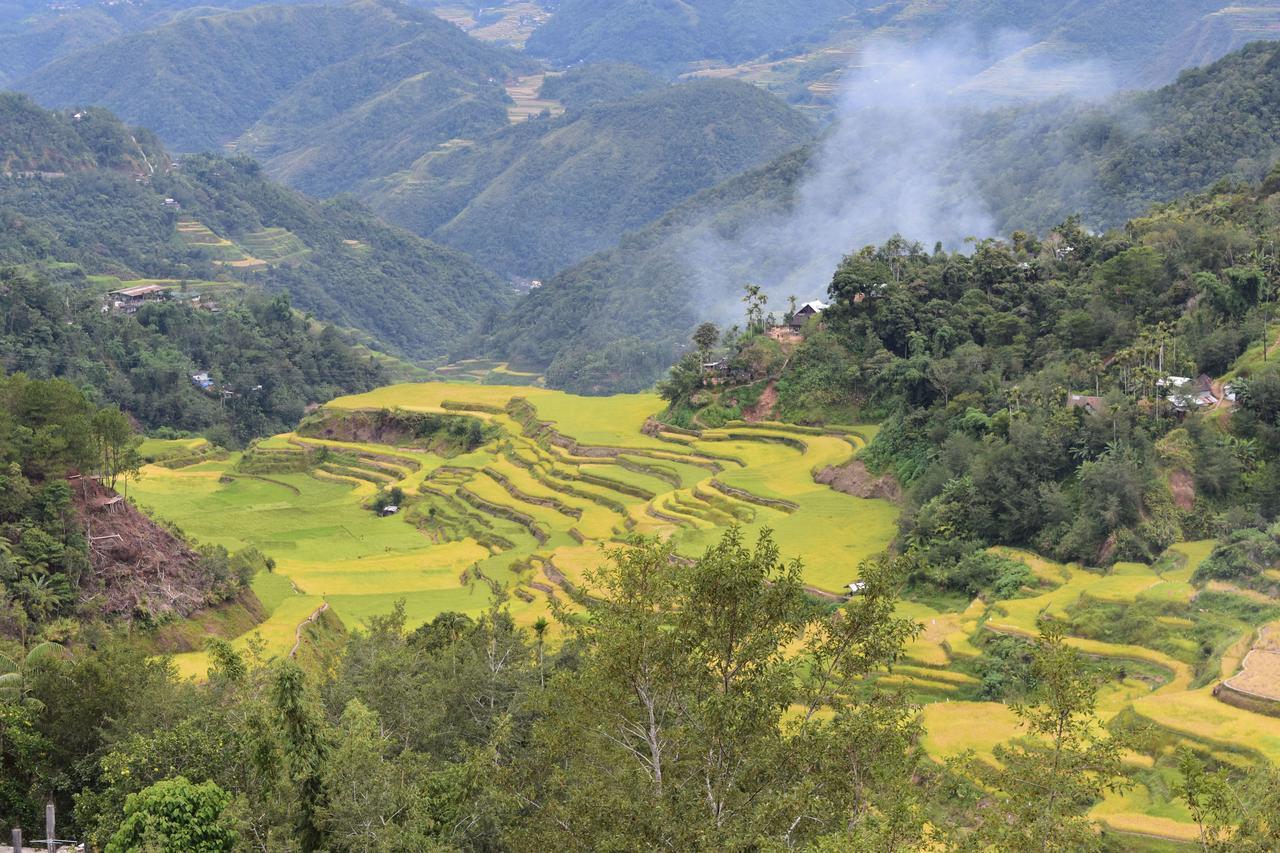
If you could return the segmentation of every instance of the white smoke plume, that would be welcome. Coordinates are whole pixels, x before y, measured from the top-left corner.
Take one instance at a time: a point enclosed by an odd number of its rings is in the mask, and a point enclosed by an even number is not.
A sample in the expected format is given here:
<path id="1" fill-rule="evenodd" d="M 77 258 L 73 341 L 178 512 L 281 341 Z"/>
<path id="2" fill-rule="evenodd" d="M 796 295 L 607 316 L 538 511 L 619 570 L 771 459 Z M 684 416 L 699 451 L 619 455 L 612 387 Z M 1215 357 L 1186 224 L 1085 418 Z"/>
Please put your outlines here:
<path id="1" fill-rule="evenodd" d="M 962 166 L 963 120 L 975 110 L 1009 105 L 1010 101 L 1111 92 L 1104 67 L 1097 63 L 1061 63 L 1034 56 L 1015 36 L 1003 36 L 998 63 L 960 38 L 921 47 L 880 42 L 866 45 L 848 75 L 833 124 L 817 146 L 817 151 L 787 213 L 770 216 L 734 236 L 702 235 L 685 259 L 698 284 L 701 314 L 724 320 L 741 316 L 740 295 L 746 281 L 764 286 L 776 311 L 790 294 L 803 301 L 824 297 L 832 274 L 843 255 L 898 234 L 932 248 L 937 241 L 949 249 L 963 248 L 967 239 L 995 236 L 996 221 L 973 180 Z M 1000 74 L 999 87 L 992 87 L 992 74 Z"/>

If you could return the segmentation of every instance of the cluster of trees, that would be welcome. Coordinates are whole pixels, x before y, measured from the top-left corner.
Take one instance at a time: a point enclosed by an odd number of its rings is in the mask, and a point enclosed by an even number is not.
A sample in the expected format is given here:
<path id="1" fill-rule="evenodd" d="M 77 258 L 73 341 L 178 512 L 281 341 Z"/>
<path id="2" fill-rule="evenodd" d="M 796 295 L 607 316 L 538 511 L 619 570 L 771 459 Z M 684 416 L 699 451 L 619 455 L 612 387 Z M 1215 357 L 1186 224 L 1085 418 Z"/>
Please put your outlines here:
<path id="1" fill-rule="evenodd" d="M 754 545 L 732 529 L 697 561 L 677 560 L 667 544 L 638 540 L 616 550 L 566 611 L 557 611 L 555 643 L 547 620 L 520 629 L 498 603 L 477 619 L 450 612 L 410 631 L 401 610 L 376 618 L 312 671 L 214 640 L 207 684 L 178 680 L 168 666 L 108 634 L 33 658 L 22 670 L 23 698 L 0 696 L 6 778 L 0 789 L 0 822 L 30 825 L 49 795 L 71 816 L 65 832 L 107 849 L 275 850 L 580 849 L 802 847 L 813 849 L 1086 850 L 1105 844 L 1084 814 L 1106 789 L 1125 787 L 1120 760 L 1128 735 L 1100 727 L 1096 713 L 1098 673 L 1052 629 L 1026 649 L 1026 701 L 1017 708 L 1029 736 L 1000 752 L 1000 766 L 965 759 L 942 766 L 923 757 L 918 712 L 897 694 L 866 690 L 865 676 L 891 664 L 917 626 L 893 614 L 905 571 L 899 560 L 873 561 L 862 568 L 867 592 L 839 613 L 812 601 L 802 591 L 799 563 L 784 563 L 766 531 Z M 1186 756 L 1185 783 L 1209 834 L 1239 825 L 1232 841 L 1274 842 L 1274 826 L 1227 796 L 1241 785 L 1263 786 Z"/>
<path id="2" fill-rule="evenodd" d="M 135 315 L 103 314 L 101 297 L 81 285 L 52 283 L 44 277 L 9 268 L 0 270 L 0 369 L 43 378 L 62 377 L 87 390 L 93 399 L 123 408 L 145 428 L 204 432 L 224 447 L 243 444 L 249 439 L 290 429 L 301 418 L 308 404 L 387 383 L 387 371 L 371 354 L 358 352 L 333 326 L 319 327 L 293 310 L 287 295 L 269 296 L 249 294 L 240 300 L 225 300 L 217 313 L 194 308 L 180 291 L 172 301 L 144 305 Z M 196 386 L 190 377 L 197 371 L 208 371 L 214 384 L 209 390 Z"/>
<path id="3" fill-rule="evenodd" d="M 30 636 L 46 629 L 61 617 L 82 616 L 91 620 L 101 609 L 85 605 L 82 591 L 94 587 L 88 543 L 67 476 L 74 473 L 94 476 L 109 489 L 135 475 L 140 464 L 137 448 L 140 441 L 126 416 L 115 406 L 97 407 L 73 385 L 63 380 L 40 380 L 17 374 L 0 379 L 0 632 L 8 636 Z M 236 597 L 263 562 L 257 554 L 231 556 L 222 548 L 206 547 L 195 557 L 193 594 L 212 603 Z M 184 567 L 174 565 L 168 568 L 176 576 Z"/>

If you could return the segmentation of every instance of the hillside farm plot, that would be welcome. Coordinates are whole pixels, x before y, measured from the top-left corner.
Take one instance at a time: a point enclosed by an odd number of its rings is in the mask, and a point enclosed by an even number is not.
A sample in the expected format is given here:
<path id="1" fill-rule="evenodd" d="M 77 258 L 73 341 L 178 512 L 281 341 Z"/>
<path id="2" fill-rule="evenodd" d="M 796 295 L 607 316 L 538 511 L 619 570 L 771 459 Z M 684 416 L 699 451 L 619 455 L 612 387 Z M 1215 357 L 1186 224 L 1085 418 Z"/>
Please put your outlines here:
<path id="1" fill-rule="evenodd" d="M 897 508 L 888 502 L 854 498 L 814 482 L 814 472 L 849 461 L 873 427 L 813 428 L 773 424 L 735 424 L 698 431 L 662 426 L 651 419 L 662 403 L 651 394 L 586 399 L 538 387 L 486 384 L 497 364 L 473 361 L 455 366 L 464 381 L 398 385 L 335 400 L 292 432 L 258 442 L 242 455 L 195 459 L 179 468 L 149 465 L 131 491 L 139 503 L 203 541 L 235 549 L 252 545 L 277 561 L 274 575 L 254 581 L 269 618 L 233 644 L 273 655 L 289 654 L 303 622 L 324 605 L 352 628 L 402 602 L 411 627 L 447 610 L 479 615 L 500 595 L 518 624 L 528 626 L 589 581 L 608 551 L 640 533 L 669 540 L 681 555 L 696 556 L 734 523 L 749 537 L 771 528 L 785 557 L 802 556 L 804 582 L 815 596 L 836 603 L 865 558 L 885 549 L 896 532 Z M 1031 568 L 1027 586 L 1010 601 L 903 602 L 898 611 L 922 628 L 893 669 L 872 675 L 867 687 L 900 691 L 923 707 L 925 750 L 940 761 L 971 751 L 980 760 L 996 764 L 996 747 L 1026 734 L 1010 706 L 989 698 L 983 670 L 991 642 L 1035 638 L 1047 618 L 1068 627 L 1068 641 L 1107 673 L 1097 698 L 1102 719 L 1137 717 L 1156 726 L 1166 740 L 1247 761 L 1246 753 L 1280 759 L 1280 720 L 1223 703 L 1208 678 L 1270 678 L 1269 669 L 1240 666 L 1256 639 L 1241 613 L 1275 611 L 1246 598 L 1192 587 L 1190 577 L 1213 543 L 1195 542 L 1178 544 L 1153 565 L 1122 563 L 1108 570 L 1062 564 L 1025 551 L 998 549 Z M 1172 747 L 1129 756 L 1143 774 L 1141 785 L 1097 803 L 1091 814 L 1112 831 L 1184 841 L 1194 827 L 1169 793 Z M 440 455 L 411 433 L 381 433 L 370 426 L 390 416 L 439 425 L 484 426 L 471 450 Z M 373 511 L 375 496 L 396 488 L 404 495 L 397 512 L 383 517 Z M 200 453 L 190 442 L 148 443 L 154 457 Z M 208 658 L 197 651 L 178 658 L 182 672 L 200 677 Z M 1195 637 L 1214 637 L 1210 658 Z"/>
<path id="2" fill-rule="evenodd" d="M 293 233 L 281 227 L 272 227 L 244 235 L 237 241 L 247 254 L 260 259 L 270 264 L 289 264 L 299 262 L 310 253 L 310 249 Z"/>
<path id="3" fill-rule="evenodd" d="M 177 237 L 184 245 L 201 253 L 215 262 L 242 267 L 263 266 L 264 262 L 247 254 L 242 248 L 230 240 L 215 233 L 200 221 L 184 217 L 177 222 Z"/>
<path id="4" fill-rule="evenodd" d="M 1097 696 L 1097 711 L 1102 720 L 1134 720 L 1160 734 L 1148 751 L 1131 753 L 1126 760 L 1137 772 L 1135 785 L 1121 792 L 1109 792 L 1089 813 L 1110 832 L 1163 839 L 1176 844 L 1197 839 L 1197 826 L 1176 796 L 1176 746 L 1186 745 L 1237 767 L 1259 758 L 1274 762 L 1280 758 L 1280 718 L 1262 713 L 1250 701 L 1268 697 L 1276 682 L 1274 622 L 1254 631 L 1246 613 L 1274 620 L 1275 608 L 1238 592 L 1193 587 L 1189 580 L 1215 543 L 1203 541 L 1177 544 L 1152 565 L 1122 562 L 1106 570 L 1059 563 L 1032 553 L 1008 548 L 992 549 L 1029 565 L 1033 580 L 1012 600 L 985 602 L 979 597 L 964 609 L 950 612 L 907 601 L 898 611 L 922 624 L 922 633 L 904 649 L 904 661 L 883 684 L 898 685 L 923 706 L 924 749 L 938 761 L 970 752 L 979 760 L 996 763 L 995 748 L 1026 734 L 1010 707 L 998 702 L 982 702 L 980 685 L 948 677 L 952 671 L 968 672 L 993 636 L 1032 640 L 1049 619 L 1066 629 L 1066 642 L 1097 663 L 1103 678 Z M 1231 685 L 1247 702 L 1227 702 Z"/>
<path id="5" fill-rule="evenodd" d="M 551 598 L 583 583 L 605 555 L 635 533 L 671 538 L 680 553 L 696 556 L 732 524 L 741 525 L 749 537 L 770 526 L 787 557 L 805 554 L 804 580 L 816 591 L 833 598 L 858 576 L 859 562 L 887 547 L 895 531 L 895 506 L 845 495 L 813 482 L 812 470 L 851 459 L 861 438 L 777 427 L 671 438 L 651 428 L 650 418 L 663 404 L 653 395 L 582 398 L 534 387 L 452 383 L 399 385 L 333 401 L 320 415 L 322 426 L 259 441 L 246 453 L 172 469 L 150 464 L 131 491 L 139 503 L 199 539 L 235 550 L 252 545 L 276 561 L 276 572 L 290 581 L 293 594 L 278 601 L 259 632 L 270 654 L 287 653 L 292 634 L 286 629 L 325 601 L 352 628 L 404 601 L 409 624 L 417 625 L 447 610 L 479 615 L 500 591 L 518 622 L 528 624 L 548 613 Z M 478 419 L 489 426 L 482 446 L 447 458 L 412 445 L 412 437 L 383 444 L 340 432 L 347 419 L 382 409 Z M 405 495 L 398 512 L 382 518 L 370 508 L 376 494 L 394 487 Z M 941 691 L 966 681 L 963 675 L 916 674 Z M 184 671 L 198 672 L 204 661 L 198 654 L 184 660 Z M 155 443 L 154 452 L 174 453 L 183 448 Z"/>
<path id="6" fill-rule="evenodd" d="M 566 109 L 557 101 L 539 97 L 539 93 L 546 76 L 545 74 L 536 74 L 517 78 L 507 83 L 505 87 L 508 95 L 514 103 L 507 109 L 509 121 L 514 124 L 542 115 L 544 112 L 553 117 L 563 115 Z"/>

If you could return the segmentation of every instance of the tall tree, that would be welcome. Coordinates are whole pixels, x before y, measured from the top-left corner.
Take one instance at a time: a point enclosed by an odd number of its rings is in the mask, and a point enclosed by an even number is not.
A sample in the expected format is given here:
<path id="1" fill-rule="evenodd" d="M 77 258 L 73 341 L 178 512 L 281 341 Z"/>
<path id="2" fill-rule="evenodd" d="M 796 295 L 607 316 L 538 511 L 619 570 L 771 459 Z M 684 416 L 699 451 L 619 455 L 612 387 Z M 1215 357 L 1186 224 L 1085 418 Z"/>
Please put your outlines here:
<path id="1" fill-rule="evenodd" d="M 897 577 L 891 564 L 867 566 L 868 595 L 844 612 L 831 613 L 808 599 L 801 584 L 799 562 L 783 563 L 768 530 L 750 548 L 735 527 L 694 562 L 678 557 L 670 544 L 641 540 L 612 552 L 578 598 L 587 618 L 558 614 L 583 658 L 577 671 L 559 675 L 547 718 L 537 727 L 521 793 L 528 810 L 514 834 L 517 845 L 583 849 L 653 847 L 689 849 L 803 844 L 833 833 L 857 843 L 882 836 L 881 816 L 891 811 L 888 790 L 911 779 L 913 712 L 893 700 L 862 705 L 853 698 L 852 683 L 893 659 L 914 626 L 892 616 Z M 910 835 L 907 821 L 894 821 L 893 833 Z"/>
<path id="2" fill-rule="evenodd" d="M 1033 652 L 1032 675 L 1036 686 L 1029 702 L 1012 707 L 1026 729 L 1026 737 L 995 751 L 1002 768 L 989 780 L 999 794 L 982 815 L 977 833 L 964 841 L 973 848 L 1015 851 L 1083 851 L 1100 849 L 1100 839 L 1085 809 L 1108 791 L 1119 791 L 1129 785 L 1121 760 L 1124 740 L 1105 731 L 1097 715 L 1098 680 L 1079 651 L 1070 646 L 1060 625 L 1048 623 L 1037 641 Z"/>

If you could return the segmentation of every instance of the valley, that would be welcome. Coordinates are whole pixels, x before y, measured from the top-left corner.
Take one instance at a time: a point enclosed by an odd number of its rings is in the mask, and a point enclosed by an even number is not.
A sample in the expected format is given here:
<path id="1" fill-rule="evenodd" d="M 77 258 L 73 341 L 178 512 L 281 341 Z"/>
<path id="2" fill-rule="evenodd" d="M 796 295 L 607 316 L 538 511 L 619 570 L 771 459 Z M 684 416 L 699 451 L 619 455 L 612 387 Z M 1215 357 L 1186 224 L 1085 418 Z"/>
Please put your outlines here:
<path id="1" fill-rule="evenodd" d="M 715 429 L 665 428 L 651 418 L 662 406 L 654 395 L 583 398 L 537 388 L 437 383 L 388 387 L 332 401 L 295 431 L 256 442 L 247 450 L 218 460 L 196 456 L 175 467 L 146 466 L 130 492 L 141 506 L 199 538 L 234 551 L 253 546 L 276 561 L 273 574 L 259 574 L 253 587 L 270 611 L 264 622 L 233 641 L 235 647 L 271 658 L 291 655 L 306 624 L 326 607 L 351 630 L 403 603 L 409 630 L 448 612 L 482 616 L 498 595 L 518 625 L 529 628 L 557 605 L 572 608 L 606 553 L 634 534 L 669 539 L 683 557 L 697 557 L 727 525 L 772 529 L 783 554 L 803 554 L 802 581 L 817 602 L 846 601 L 860 565 L 895 537 L 899 508 L 884 500 L 854 498 L 814 482 L 815 472 L 847 462 L 878 431 L 875 426 L 807 428 L 772 422 L 732 422 Z M 1070 643 L 1109 673 L 1099 701 L 1104 722 L 1155 728 L 1126 759 L 1138 786 L 1100 801 L 1090 815 L 1114 832 L 1190 842 L 1198 835 L 1189 813 L 1167 793 L 1174 749 L 1181 744 L 1235 761 L 1280 759 L 1280 719 L 1226 703 L 1219 684 L 1238 675 L 1261 625 L 1280 618 L 1280 606 L 1236 588 L 1207 589 L 1191 582 L 1212 541 L 1176 544 L 1152 565 L 1121 562 L 1108 571 L 1058 563 L 1021 550 L 995 549 L 998 555 L 1028 567 L 1024 589 L 1010 600 L 904 600 L 898 612 L 922 626 L 895 667 L 872 674 L 866 686 L 901 690 L 923 706 L 926 750 L 940 762 L 974 749 L 979 760 L 994 762 L 993 749 L 1022 735 L 1006 704 L 989 699 L 993 642 L 1036 637 L 1042 618 L 1070 625 Z M 389 413 L 471 417 L 484 425 L 485 439 L 476 449 L 443 456 L 398 440 L 382 444 L 377 426 Z M 1152 621 L 1141 642 L 1110 638 L 1106 624 L 1126 609 Z M 204 651 L 174 656 L 182 675 L 203 680 L 211 661 Z M 395 488 L 404 494 L 393 515 L 375 513 L 373 500 Z"/>
<path id="2" fill-rule="evenodd" d="M 51 807 L 65 852 L 763 850 L 1060 853 L 1272 853 L 1280 836 L 1280 0 L 989 0 L 358 0 L 192 5 L 191 0 L 0 0 L 0 105 L 0 830 L 37 826 Z"/>
<path id="3" fill-rule="evenodd" d="M 602 546 L 616 546 L 632 534 L 670 537 L 686 556 L 696 556 L 729 524 L 741 524 L 750 534 L 769 526 L 787 552 L 801 553 L 821 534 L 823 552 L 807 560 L 804 579 L 820 597 L 839 598 L 856 579 L 858 563 L 885 548 L 895 533 L 896 510 L 887 501 L 855 499 L 813 482 L 812 471 L 846 461 L 874 434 L 874 426 L 807 431 L 780 424 L 747 424 L 694 434 L 644 429 L 661 402 L 653 394 L 589 399 L 533 388 L 432 383 L 393 386 L 327 403 L 312 428 L 259 441 L 244 453 L 176 468 L 147 467 L 131 493 L 139 503 L 198 538 L 235 550 L 252 546 L 273 557 L 300 596 L 263 626 L 270 654 L 281 654 L 292 636 L 283 628 L 309 603 L 330 602 L 336 615 L 353 628 L 403 598 L 413 626 L 450 610 L 478 615 L 488 608 L 492 584 L 501 589 L 520 625 L 547 615 L 548 597 L 583 584 L 585 571 L 603 560 Z M 412 413 L 461 414 L 483 421 L 496 435 L 474 450 L 446 457 L 410 448 L 323 438 L 327 424 L 383 410 Z M 377 492 L 393 488 L 406 494 L 398 514 L 382 519 L 368 508 Z M 202 675 L 205 658 L 197 655 L 178 657 L 183 672 Z M 319 451 L 334 462 L 307 463 Z M 828 532 L 839 527 L 846 533 L 834 541 Z M 858 524 L 843 525 L 851 512 Z"/>

